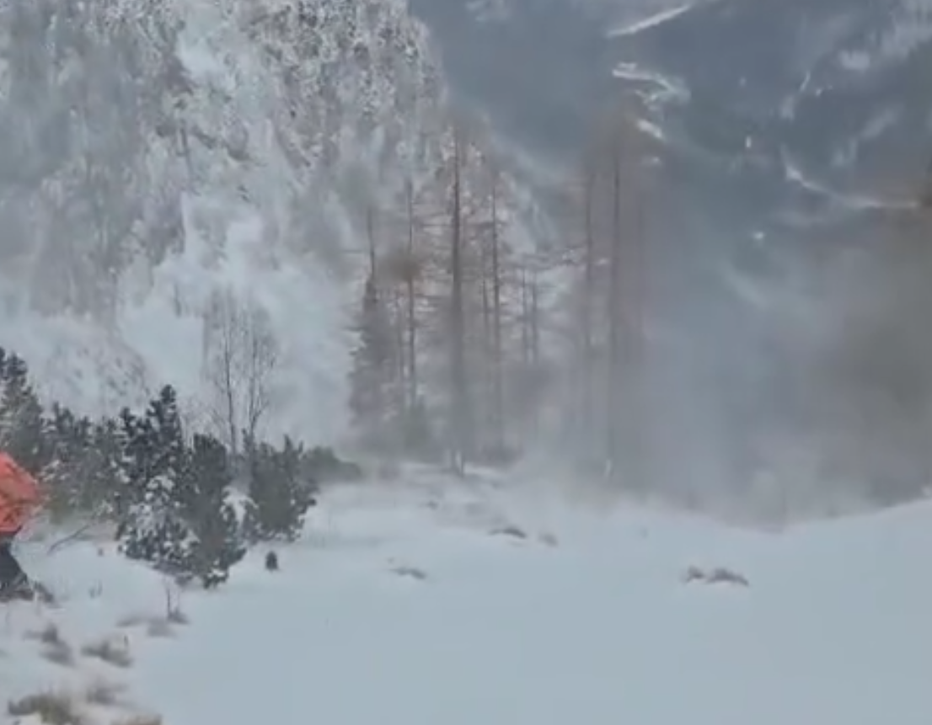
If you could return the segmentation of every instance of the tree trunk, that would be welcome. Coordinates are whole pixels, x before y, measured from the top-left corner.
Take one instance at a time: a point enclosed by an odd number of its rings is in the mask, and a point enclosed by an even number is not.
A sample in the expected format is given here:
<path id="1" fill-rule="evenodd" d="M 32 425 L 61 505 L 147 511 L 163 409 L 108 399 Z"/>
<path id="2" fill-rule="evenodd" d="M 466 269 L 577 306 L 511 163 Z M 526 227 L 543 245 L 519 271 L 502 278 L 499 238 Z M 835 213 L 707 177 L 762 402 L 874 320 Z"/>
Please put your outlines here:
<path id="1" fill-rule="evenodd" d="M 452 408 L 450 412 L 451 444 L 454 455 L 454 467 L 462 474 L 466 459 L 471 453 L 471 412 L 469 408 L 467 373 L 465 359 L 465 315 L 463 294 L 463 273 L 462 166 L 464 153 L 461 134 L 458 128 L 454 135 L 454 160 L 451 213 L 452 218 L 451 281 L 451 360 Z"/>
<path id="2" fill-rule="evenodd" d="M 408 388 L 408 409 L 413 410 L 416 405 L 419 392 L 417 348 L 416 296 L 415 291 L 416 277 L 418 270 L 415 255 L 415 230 L 413 184 L 409 180 L 406 184 L 406 195 L 408 226 L 408 235 L 406 247 L 407 265 L 405 277 L 406 291 L 407 314 Z"/>
<path id="3" fill-rule="evenodd" d="M 619 138 L 614 138 L 612 144 L 612 157 L 611 180 L 612 206 L 610 268 L 610 282 L 607 309 L 607 315 L 609 326 L 609 355 L 606 380 L 606 461 L 612 471 L 618 471 L 615 459 L 619 451 L 619 427 L 620 408 L 624 401 L 621 392 L 623 373 L 621 369 L 621 331 L 622 323 L 621 294 L 622 246 L 623 240 L 622 225 L 622 188 L 620 147 Z"/>
<path id="4" fill-rule="evenodd" d="M 377 265 L 376 246 L 374 228 L 374 213 L 373 209 L 370 205 L 366 211 L 366 227 L 369 252 L 370 274 L 374 284 L 378 285 L 377 272 Z"/>
<path id="5" fill-rule="evenodd" d="M 498 223 L 498 177 L 493 172 L 491 203 L 492 226 L 491 231 L 491 262 L 493 322 L 493 433 L 496 446 L 500 449 L 504 449 L 505 425 L 503 371 L 502 308 L 502 286 L 500 256 L 500 245 Z"/>
<path id="6" fill-rule="evenodd" d="M 585 178 L 584 201 L 584 284 L 582 305 L 583 369 L 582 392 L 582 424 L 583 434 L 588 438 L 595 429 L 595 403 L 594 394 L 595 360 L 593 334 L 593 303 L 595 295 L 595 244 L 593 227 L 595 180 L 594 172 L 587 170 Z"/>
<path id="7" fill-rule="evenodd" d="M 491 440 L 490 429 L 494 427 L 494 405 L 489 404 L 493 389 L 494 364 L 493 355 L 494 345 L 493 340 L 492 303 L 490 286 L 490 254 L 484 239 L 481 249 L 480 280 L 483 344 L 483 406 L 482 417 L 484 422 L 481 445 L 487 447 Z"/>

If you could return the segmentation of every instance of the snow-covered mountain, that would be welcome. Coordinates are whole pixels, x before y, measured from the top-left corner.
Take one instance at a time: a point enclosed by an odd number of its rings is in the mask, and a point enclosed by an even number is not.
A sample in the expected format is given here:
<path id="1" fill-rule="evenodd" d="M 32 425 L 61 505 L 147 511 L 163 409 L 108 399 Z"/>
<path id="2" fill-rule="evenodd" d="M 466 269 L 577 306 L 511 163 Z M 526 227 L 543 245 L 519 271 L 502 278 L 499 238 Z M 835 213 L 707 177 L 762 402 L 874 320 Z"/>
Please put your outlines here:
<path id="1" fill-rule="evenodd" d="M 414 14 L 428 26 L 442 55 L 444 68 L 454 90 L 488 111 L 497 129 L 535 154 L 566 159 L 586 128 L 589 111 L 601 96 L 611 90 L 609 49 L 604 32 L 611 27 L 609 17 L 596 6 L 574 0 L 408 0 Z"/>
<path id="2" fill-rule="evenodd" d="M 660 161 L 651 177 L 653 207 L 644 214 L 650 243 L 651 305 L 679 351 L 656 352 L 672 369 L 664 391 L 677 390 L 675 422 L 694 416 L 701 421 L 676 436 L 678 450 L 689 440 L 705 459 L 728 458 L 738 449 L 757 459 L 760 439 L 781 439 L 769 448 L 811 447 L 814 459 L 840 441 L 847 478 L 923 479 L 924 444 L 911 431 L 926 429 L 931 354 L 918 350 L 914 340 L 924 339 L 922 313 L 932 302 L 919 273 L 929 262 L 890 240 L 921 234 L 915 204 L 932 152 L 927 140 L 931 108 L 926 79 L 932 56 L 932 3 L 920 0 L 540 0 L 425 0 L 411 4 L 438 38 L 453 87 L 486 105 L 501 127 L 538 153 L 575 165 L 594 116 L 631 94 Z M 835 366 L 857 348 L 864 367 L 854 378 Z M 870 418 L 883 433 L 852 432 L 853 421 Z M 755 464 L 739 464 L 739 482 Z"/>
<path id="3" fill-rule="evenodd" d="M 729 335 L 732 347 L 760 351 L 747 364 L 769 372 L 754 385 L 770 391 L 770 406 L 784 429 L 811 444 L 849 476 L 901 482 L 927 479 L 924 445 L 915 433 L 929 417 L 930 353 L 923 344 L 924 312 L 931 302 L 922 273 L 930 263 L 924 248 L 911 243 L 924 223 L 916 208 L 932 150 L 928 142 L 932 104 L 925 82 L 932 57 L 932 3 L 915 0 L 711 0 L 692 3 L 615 27 L 613 37 L 617 61 L 614 71 L 623 89 L 640 93 L 650 120 L 664 140 L 665 179 L 680 205 L 706 221 L 701 255 L 719 270 L 725 289 L 705 288 L 705 296 L 718 295 L 741 313 L 745 321 Z M 871 433 L 858 428 L 857 420 L 872 420 Z"/>
<path id="4" fill-rule="evenodd" d="M 835 0 L 813 3 L 802 0 L 580 0 L 411 0 L 412 7 L 437 37 L 454 87 L 492 108 L 501 126 L 538 151 L 559 155 L 572 151 L 592 125 L 592 116 L 615 102 L 622 91 L 637 90 L 647 102 L 651 132 L 662 135 L 673 149 L 669 183 L 705 191 L 704 202 L 716 198 L 721 208 L 731 205 L 732 217 L 770 215 L 783 224 L 804 222 L 843 210 L 897 205 L 922 178 L 930 152 L 924 139 L 930 107 L 923 85 L 932 37 L 932 5 L 926 0 Z"/>
<path id="5" fill-rule="evenodd" d="M 171 381 L 189 398 L 198 396 L 205 346 L 204 315 L 215 293 L 227 290 L 242 304 L 257 307 L 267 318 L 281 350 L 276 379 L 276 428 L 319 441 L 338 435 L 346 401 L 347 300 L 358 292 L 345 281 L 362 260 L 365 209 L 372 205 L 387 207 L 409 177 L 418 182 L 437 167 L 446 116 L 444 82 L 423 26 L 410 17 L 403 0 L 271 0 L 234 2 L 111 0 L 95 3 L 12 0 L 0 8 L 0 256 L 0 342 L 27 357 L 46 393 L 86 412 L 139 403 L 153 387 Z"/>
<path id="6" fill-rule="evenodd" d="M 622 25 L 613 34 L 619 61 L 614 73 L 625 85 L 639 89 L 648 101 L 653 120 L 695 165 L 702 164 L 705 179 L 716 179 L 715 192 L 726 192 L 729 204 L 784 222 L 838 221 L 845 213 L 904 204 L 904 198 L 920 184 L 931 150 L 927 141 L 931 107 L 924 79 L 932 53 L 932 4 L 921 0 L 843 0 L 816 3 L 768 0 L 715 0 L 683 4 L 644 22 Z"/>

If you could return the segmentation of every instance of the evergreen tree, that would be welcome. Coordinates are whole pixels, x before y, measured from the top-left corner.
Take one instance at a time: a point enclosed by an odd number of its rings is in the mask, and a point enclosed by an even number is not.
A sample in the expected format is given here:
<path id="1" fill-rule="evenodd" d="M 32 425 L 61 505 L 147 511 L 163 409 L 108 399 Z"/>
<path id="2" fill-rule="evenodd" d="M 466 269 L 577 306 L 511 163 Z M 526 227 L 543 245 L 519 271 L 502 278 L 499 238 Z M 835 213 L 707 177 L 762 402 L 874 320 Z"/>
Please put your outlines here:
<path id="1" fill-rule="evenodd" d="M 128 501 L 126 521 L 120 533 L 121 549 L 128 558 L 143 560 L 180 579 L 198 578 L 206 587 L 216 586 L 227 579 L 230 568 L 245 555 L 235 510 L 228 499 L 232 475 L 228 454 L 222 443 L 209 436 L 195 435 L 190 449 L 186 444 L 178 410 L 176 392 L 170 387 L 165 387 L 140 420 L 127 411 L 123 412 L 124 462 L 127 479 Z"/>
<path id="2" fill-rule="evenodd" d="M 186 457 L 187 453 L 176 392 L 172 386 L 163 386 L 157 399 L 151 402 L 145 416 L 146 426 L 151 442 L 149 448 L 151 463 L 150 476 L 163 476 L 177 483 L 181 480 L 181 473 L 187 464 Z"/>
<path id="3" fill-rule="evenodd" d="M 185 442 L 178 412 L 176 393 L 170 386 L 165 386 L 141 419 L 124 410 L 121 416 L 125 440 L 124 461 L 127 479 L 124 515 L 117 532 L 121 550 L 128 558 L 147 561 L 159 569 L 180 576 L 187 572 L 194 540 L 182 516 L 178 490 L 187 464 Z"/>
<path id="4" fill-rule="evenodd" d="M 317 484 L 311 479 L 306 481 L 302 476 L 302 466 L 303 450 L 286 436 L 282 450 L 278 450 L 267 444 L 256 444 L 253 440 L 247 441 L 247 453 L 249 464 L 249 497 L 244 522 L 247 535 L 252 541 L 266 541 L 274 539 L 296 540 L 302 531 L 307 510 L 315 503 L 314 494 Z"/>
<path id="5" fill-rule="evenodd" d="M 121 540 L 124 527 L 128 525 L 132 507 L 138 502 L 142 500 L 145 483 L 149 475 L 151 457 L 148 452 L 151 438 L 148 434 L 147 423 L 144 419 L 134 414 L 127 408 L 123 408 L 120 413 L 117 428 L 120 444 L 120 459 L 119 466 L 124 482 L 122 489 L 114 493 L 115 512 L 118 525 L 117 538 Z"/>
<path id="6" fill-rule="evenodd" d="M 124 442 L 117 420 L 107 418 L 97 423 L 91 429 L 91 444 L 87 454 L 83 478 L 84 483 L 82 500 L 80 506 L 81 510 L 90 511 L 105 519 L 120 520 L 121 502 L 127 491 L 127 479 L 123 465 Z"/>
<path id="7" fill-rule="evenodd" d="M 443 459 L 442 447 L 435 434 L 431 418 L 423 399 L 418 399 L 405 413 L 400 423 L 404 440 L 404 450 L 406 454 L 424 462 L 439 462 Z"/>
<path id="8" fill-rule="evenodd" d="M 21 359 L 0 349 L 0 445 L 41 478 L 50 494 L 49 506 L 54 518 L 88 514 L 118 523 L 116 535 L 121 552 L 180 579 L 197 579 L 210 588 L 227 580 L 230 568 L 245 556 L 244 529 L 252 541 L 279 539 L 292 540 L 300 535 L 307 510 L 313 505 L 318 471 L 329 480 L 360 478 L 360 467 L 341 460 L 329 449 L 315 448 L 309 452 L 287 437 L 280 449 L 250 440 L 244 467 L 249 476 L 249 497 L 242 526 L 230 498 L 234 474 L 228 449 L 215 438 L 196 434 L 189 444 L 181 423 L 175 389 L 166 385 L 140 416 L 124 408 L 118 417 L 93 422 L 56 403 L 46 416 L 30 384 L 26 365 Z"/>
<path id="9" fill-rule="evenodd" d="M 312 450 L 302 453 L 300 465 L 301 475 L 305 480 L 313 483 L 315 487 L 324 483 L 356 481 L 360 480 L 365 476 L 362 468 L 357 464 L 340 459 L 330 447 L 315 446 Z"/>
<path id="10" fill-rule="evenodd" d="M 89 515 L 98 520 L 120 521 L 120 502 L 127 494 L 127 480 L 123 467 L 123 442 L 117 420 L 103 419 L 95 423 L 86 418 L 78 418 L 57 404 L 53 409 L 53 417 L 50 425 L 54 455 L 42 475 L 42 480 L 51 490 L 53 516 Z M 62 425 L 63 420 L 70 424 Z"/>
<path id="11" fill-rule="evenodd" d="M 392 390 L 393 338 L 387 313 L 381 301 L 374 278 L 370 275 L 365 284 L 362 306 L 357 326 L 359 344 L 352 354 L 352 366 L 350 374 L 350 407 L 353 425 L 357 429 L 364 444 L 376 450 L 384 450 L 389 442 L 389 424 Z"/>
<path id="12" fill-rule="evenodd" d="M 49 452 L 49 459 L 41 471 L 40 477 L 48 493 L 47 507 L 53 519 L 59 521 L 78 511 L 86 510 L 87 501 L 83 491 L 87 473 L 86 468 L 91 452 L 90 421 L 85 418 L 78 418 L 68 409 L 58 404 L 54 404 L 45 425 L 45 447 Z"/>
<path id="13" fill-rule="evenodd" d="M 11 455 L 27 470 L 34 474 L 39 472 L 48 461 L 49 454 L 45 444 L 43 410 L 38 398 L 29 381 L 28 368 L 24 360 L 15 355 L 5 355 L 3 362 L 0 383 L 0 447 Z"/>
<path id="14" fill-rule="evenodd" d="M 183 477 L 184 485 L 178 489 L 178 503 L 192 535 L 192 542 L 186 569 L 208 588 L 215 587 L 228 579 L 230 569 L 246 555 L 235 510 L 229 499 L 230 488 L 233 478 L 228 452 L 221 442 L 211 436 L 195 435 L 188 469 Z"/>

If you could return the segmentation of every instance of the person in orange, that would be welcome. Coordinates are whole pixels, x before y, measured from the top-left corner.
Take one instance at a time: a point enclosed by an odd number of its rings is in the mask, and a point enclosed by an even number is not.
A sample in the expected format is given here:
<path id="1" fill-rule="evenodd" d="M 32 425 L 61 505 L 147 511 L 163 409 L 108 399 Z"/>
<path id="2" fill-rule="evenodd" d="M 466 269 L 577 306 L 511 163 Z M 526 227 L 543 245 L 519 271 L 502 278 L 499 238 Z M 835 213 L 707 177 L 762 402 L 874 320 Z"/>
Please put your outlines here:
<path id="1" fill-rule="evenodd" d="M 0 452 L 0 598 L 29 588 L 29 580 L 12 553 L 12 546 L 15 538 L 42 503 L 42 495 L 39 483 L 8 454 Z"/>

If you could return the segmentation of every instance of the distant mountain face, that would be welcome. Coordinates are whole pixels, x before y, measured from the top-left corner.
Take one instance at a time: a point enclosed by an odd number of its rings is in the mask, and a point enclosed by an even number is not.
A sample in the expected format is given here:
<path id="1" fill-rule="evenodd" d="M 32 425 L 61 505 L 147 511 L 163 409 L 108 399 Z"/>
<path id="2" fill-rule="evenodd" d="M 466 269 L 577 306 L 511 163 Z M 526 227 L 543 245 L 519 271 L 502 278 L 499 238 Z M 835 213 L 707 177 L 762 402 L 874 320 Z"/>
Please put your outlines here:
<path id="1" fill-rule="evenodd" d="M 605 32 L 612 26 L 611 17 L 598 3 L 578 0 L 408 0 L 413 13 L 428 26 L 440 52 L 444 69 L 454 91 L 489 115 L 497 130 L 534 152 L 563 159 L 584 132 L 590 108 L 612 91 L 611 58 Z"/>
<path id="2" fill-rule="evenodd" d="M 884 205 L 883 196 L 920 181 L 932 146 L 927 139 L 932 99 L 926 85 L 932 54 L 932 2 L 926 0 L 588 0 L 409 0 L 410 7 L 430 28 L 442 52 L 445 69 L 455 89 L 484 106 L 503 131 L 538 151 L 568 160 L 596 113 L 625 91 L 637 91 L 646 100 L 650 119 L 669 144 L 671 175 L 710 194 L 704 199 L 731 204 L 739 219 L 796 224 L 845 215 L 845 211 Z"/>
<path id="3" fill-rule="evenodd" d="M 720 182 L 711 186 L 727 192 L 731 201 L 749 204 L 757 217 L 814 211 L 806 204 L 823 203 L 821 218 L 838 219 L 836 212 L 884 206 L 883 196 L 919 182 L 932 149 L 928 139 L 932 95 L 928 90 L 928 70 L 932 61 L 932 3 L 922 0 L 710 0 L 685 7 L 680 12 L 616 32 L 614 47 L 619 59 L 615 72 L 624 86 L 638 90 L 648 99 L 652 119 L 681 153 L 705 164 L 706 178 Z"/>
<path id="4" fill-rule="evenodd" d="M 903 342 L 924 337 L 922 314 L 932 303 L 908 250 L 878 243 L 915 222 L 915 201 L 932 155 L 929 133 L 932 110 L 932 0 L 408 0 L 432 31 L 453 87 L 481 104 L 501 130 L 533 149 L 572 165 L 594 115 L 632 93 L 659 158 L 659 208 L 648 213 L 647 231 L 665 258 L 653 267 L 668 277 L 654 284 L 688 356 L 674 360 L 685 406 L 705 422 L 689 434 L 703 439 L 700 448 L 731 447 L 771 425 L 818 449 L 827 439 L 865 452 L 886 476 L 891 458 L 908 468 L 923 458 L 913 440 L 898 433 L 865 441 L 846 429 L 852 420 L 870 419 L 889 432 L 922 427 L 891 381 L 888 354 L 907 367 L 930 370 L 932 353 L 915 351 Z M 839 393 L 837 361 L 850 355 L 865 363 L 852 384 Z M 881 313 L 862 298 L 864 289 L 881 300 L 909 285 L 908 303 L 892 302 Z M 917 402 L 932 383 L 918 371 L 905 384 Z M 725 430 L 724 442 L 707 440 L 709 429 Z M 832 432 L 827 438 L 806 437 L 816 429 Z M 896 331 L 888 328 L 889 319 L 902 321 Z M 883 338 L 883 347 L 862 342 Z M 874 348 L 875 357 L 855 352 Z"/>
<path id="5" fill-rule="evenodd" d="M 705 288 L 705 296 L 722 298 L 744 321 L 716 339 L 729 345 L 714 361 L 721 370 L 756 368 L 760 377 L 743 388 L 730 384 L 725 395 L 747 404 L 735 432 L 777 430 L 827 467 L 818 477 L 834 476 L 903 491 L 927 477 L 927 454 L 912 430 L 922 429 L 930 413 L 932 354 L 922 343 L 931 296 L 924 278 L 932 258 L 925 245 L 908 241 L 924 224 L 915 209 L 931 154 L 929 70 L 932 66 L 932 3 L 922 0 L 701 0 L 617 29 L 614 35 L 615 73 L 622 88 L 640 94 L 655 133 L 661 137 L 667 180 L 682 204 L 708 223 L 706 235 L 690 239 L 719 270 L 724 289 Z M 857 426 L 870 419 L 869 433 Z"/>

